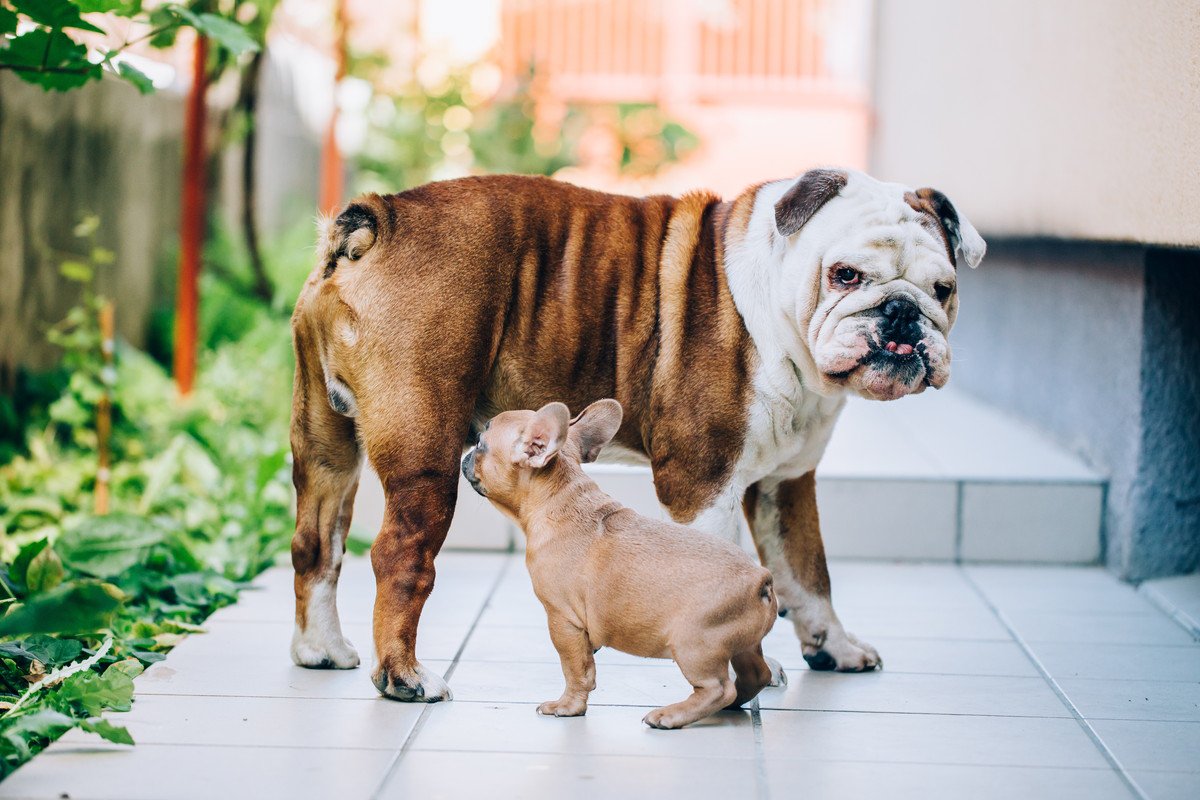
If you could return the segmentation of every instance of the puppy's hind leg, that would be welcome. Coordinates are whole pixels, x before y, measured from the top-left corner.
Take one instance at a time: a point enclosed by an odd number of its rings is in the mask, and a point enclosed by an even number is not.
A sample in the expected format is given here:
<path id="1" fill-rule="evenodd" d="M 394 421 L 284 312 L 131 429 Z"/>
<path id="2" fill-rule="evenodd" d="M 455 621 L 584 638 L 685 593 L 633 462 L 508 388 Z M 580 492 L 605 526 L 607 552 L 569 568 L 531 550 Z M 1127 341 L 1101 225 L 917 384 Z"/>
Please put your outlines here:
<path id="1" fill-rule="evenodd" d="M 786 677 L 778 663 L 763 657 L 761 644 L 752 649 L 732 656 L 731 662 L 735 675 L 736 698 L 729 708 L 738 708 L 751 700 L 768 686 L 786 684 Z"/>
<path id="2" fill-rule="evenodd" d="M 675 659 L 681 670 L 693 687 L 693 693 L 687 699 L 652 711 L 644 717 L 643 722 L 651 727 L 661 729 L 677 729 L 702 719 L 734 703 L 738 693 L 734 683 L 729 676 L 729 662 L 725 657 L 713 656 L 711 651 L 699 656 L 689 653 L 675 652 Z"/>

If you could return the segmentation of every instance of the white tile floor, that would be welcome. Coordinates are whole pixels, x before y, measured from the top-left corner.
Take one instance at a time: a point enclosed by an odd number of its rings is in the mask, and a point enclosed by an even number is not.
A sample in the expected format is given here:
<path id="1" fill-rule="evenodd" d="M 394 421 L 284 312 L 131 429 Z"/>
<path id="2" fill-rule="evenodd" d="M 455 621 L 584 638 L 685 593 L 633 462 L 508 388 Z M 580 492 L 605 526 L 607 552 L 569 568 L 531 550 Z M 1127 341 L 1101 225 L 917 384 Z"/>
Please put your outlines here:
<path id="1" fill-rule="evenodd" d="M 1200 798 L 1200 644 L 1147 596 L 1094 569 L 835 562 L 832 566 L 837 603 L 845 623 L 879 647 L 888 668 L 879 674 L 845 675 L 807 672 L 786 623 L 771 631 L 766 648 L 789 668 L 790 685 L 765 691 L 751 711 L 721 714 L 684 731 L 653 731 L 639 722 L 648 707 L 682 698 L 689 689 L 673 665 L 602 650 L 598 657 L 598 688 L 584 719 L 548 719 L 535 716 L 532 703 L 558 695 L 562 679 L 520 557 L 449 552 L 440 557 L 438 582 L 424 618 L 419 648 L 427 666 L 448 677 L 455 701 L 426 708 L 378 699 L 364 668 L 346 672 L 301 670 L 289 664 L 291 573 L 283 567 L 267 573 L 241 603 L 212 617 L 207 634 L 192 636 L 140 679 L 134 711 L 121 717 L 139 744 L 133 748 L 105 745 L 83 735 L 70 734 L 0 786 L 0 798 L 304 798 L 715 797 L 1044 798 Z M 340 600 L 348 635 L 367 651 L 373 585 L 364 559 L 347 564 Z"/>

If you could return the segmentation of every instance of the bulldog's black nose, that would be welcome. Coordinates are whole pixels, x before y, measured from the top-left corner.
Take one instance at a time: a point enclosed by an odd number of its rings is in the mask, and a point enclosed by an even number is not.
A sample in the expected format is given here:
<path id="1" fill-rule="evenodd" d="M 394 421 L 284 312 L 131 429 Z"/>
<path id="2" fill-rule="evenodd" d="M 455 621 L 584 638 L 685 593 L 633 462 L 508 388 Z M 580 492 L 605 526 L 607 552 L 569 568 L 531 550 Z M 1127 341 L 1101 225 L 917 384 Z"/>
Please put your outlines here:
<path id="1" fill-rule="evenodd" d="M 920 311 L 917 305 L 908 298 L 900 297 L 895 297 L 888 300 L 881 309 L 884 319 L 882 334 L 885 341 L 894 342 L 898 345 L 914 345 L 920 340 L 921 336 L 920 326 L 917 322 L 920 316 Z"/>

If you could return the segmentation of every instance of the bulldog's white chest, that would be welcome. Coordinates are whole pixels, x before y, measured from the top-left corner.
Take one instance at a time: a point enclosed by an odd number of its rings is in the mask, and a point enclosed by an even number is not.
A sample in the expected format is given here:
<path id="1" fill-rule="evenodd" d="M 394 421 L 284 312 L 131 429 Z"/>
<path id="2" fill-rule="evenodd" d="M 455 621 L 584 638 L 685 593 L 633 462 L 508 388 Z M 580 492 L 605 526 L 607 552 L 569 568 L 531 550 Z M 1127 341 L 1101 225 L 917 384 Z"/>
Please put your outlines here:
<path id="1" fill-rule="evenodd" d="M 845 403 L 845 395 L 825 396 L 804 389 L 794 374 L 786 374 L 781 367 L 771 371 L 760 367 L 754 383 L 754 394 L 749 411 L 745 447 L 736 469 L 738 482 L 746 486 L 766 477 L 795 478 L 815 469 L 825 450 L 837 419 Z"/>

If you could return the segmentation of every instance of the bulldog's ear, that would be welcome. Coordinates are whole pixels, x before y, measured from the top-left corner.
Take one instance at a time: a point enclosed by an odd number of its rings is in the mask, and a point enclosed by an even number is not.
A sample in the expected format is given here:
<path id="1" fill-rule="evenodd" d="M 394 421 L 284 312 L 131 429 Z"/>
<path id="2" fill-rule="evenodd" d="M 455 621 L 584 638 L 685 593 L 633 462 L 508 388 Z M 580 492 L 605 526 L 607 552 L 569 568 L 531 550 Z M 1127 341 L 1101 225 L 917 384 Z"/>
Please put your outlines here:
<path id="1" fill-rule="evenodd" d="M 945 232 L 952 249 L 959 251 L 969 267 L 976 268 L 984 257 L 986 250 L 986 243 L 966 217 L 959 213 L 949 198 L 934 188 L 921 188 L 916 191 L 917 196 L 930 204 Z"/>
<path id="2" fill-rule="evenodd" d="M 540 408 L 523 429 L 514 447 L 513 462 L 520 467 L 541 468 L 547 465 L 558 453 L 567 436 L 570 417 L 567 406 L 559 402 L 553 402 Z"/>
<path id="3" fill-rule="evenodd" d="M 609 443 L 619 430 L 623 416 L 622 405 L 616 399 L 604 399 L 592 403 L 570 422 L 570 432 L 579 436 L 581 447 L 581 462 L 588 463 L 595 461 L 603 447 Z"/>
<path id="4" fill-rule="evenodd" d="M 848 175 L 844 171 L 829 169 L 813 169 L 801 176 L 785 193 L 775 205 L 775 221 L 779 233 L 784 236 L 790 236 L 798 231 L 830 200 L 838 194 L 848 181 Z"/>

